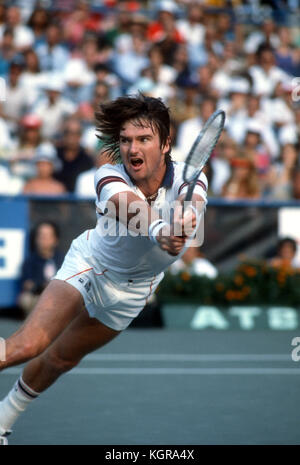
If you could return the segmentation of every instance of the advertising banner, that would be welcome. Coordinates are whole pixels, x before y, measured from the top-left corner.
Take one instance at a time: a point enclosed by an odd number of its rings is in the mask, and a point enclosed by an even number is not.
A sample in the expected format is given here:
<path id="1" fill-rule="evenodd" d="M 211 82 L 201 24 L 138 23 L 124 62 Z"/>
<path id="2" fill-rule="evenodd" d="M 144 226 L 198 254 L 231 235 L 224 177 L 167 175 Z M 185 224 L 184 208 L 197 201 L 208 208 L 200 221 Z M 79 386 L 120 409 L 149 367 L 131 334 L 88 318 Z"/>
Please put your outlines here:
<path id="1" fill-rule="evenodd" d="M 16 305 L 16 297 L 18 292 L 20 273 L 25 254 L 25 243 L 26 233 L 28 226 L 28 202 L 26 198 L 10 197 L 1 197 L 0 198 L 0 307 L 10 307 Z"/>

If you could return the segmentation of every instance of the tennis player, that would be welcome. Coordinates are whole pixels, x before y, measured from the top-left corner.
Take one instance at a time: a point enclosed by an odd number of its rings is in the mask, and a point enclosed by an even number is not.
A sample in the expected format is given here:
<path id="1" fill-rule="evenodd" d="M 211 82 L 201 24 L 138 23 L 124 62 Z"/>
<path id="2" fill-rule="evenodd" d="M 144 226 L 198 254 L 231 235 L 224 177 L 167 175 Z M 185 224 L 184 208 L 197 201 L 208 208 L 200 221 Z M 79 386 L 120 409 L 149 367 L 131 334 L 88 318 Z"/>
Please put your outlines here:
<path id="1" fill-rule="evenodd" d="M 207 181 L 205 175 L 201 173 L 193 194 L 191 207 L 182 215 L 182 207 L 177 207 L 172 221 L 164 219 L 164 213 L 174 200 L 183 201 L 187 188 L 182 179 L 183 163 L 172 163 L 169 131 L 170 121 L 168 110 L 161 100 L 141 95 L 135 97 L 121 97 L 114 101 L 102 105 L 96 114 L 97 128 L 103 136 L 103 143 L 112 160 L 120 159 L 120 164 L 106 164 L 99 168 L 95 176 L 97 224 L 95 228 L 84 232 L 72 242 L 61 268 L 42 294 L 35 308 L 18 331 L 5 341 L 5 361 L 0 361 L 0 371 L 11 366 L 27 362 L 21 375 L 9 393 L 0 403 L 0 433 L 2 445 L 7 443 L 7 436 L 20 413 L 61 375 L 76 366 L 85 355 L 107 343 L 123 331 L 140 312 L 159 284 L 167 267 L 184 253 L 203 218 L 206 201 Z"/>

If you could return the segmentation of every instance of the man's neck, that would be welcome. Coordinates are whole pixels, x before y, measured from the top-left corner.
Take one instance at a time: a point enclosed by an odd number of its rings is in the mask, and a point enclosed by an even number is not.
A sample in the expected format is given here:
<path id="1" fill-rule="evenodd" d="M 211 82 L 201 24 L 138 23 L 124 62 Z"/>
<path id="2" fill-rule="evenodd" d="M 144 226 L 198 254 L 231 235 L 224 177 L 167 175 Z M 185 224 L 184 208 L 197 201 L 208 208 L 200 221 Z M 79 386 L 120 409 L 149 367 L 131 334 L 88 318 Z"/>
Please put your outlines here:
<path id="1" fill-rule="evenodd" d="M 142 180 L 139 182 L 135 182 L 136 186 L 140 189 L 145 196 L 147 198 L 157 193 L 163 182 L 166 172 L 167 167 L 164 163 L 163 169 L 158 173 L 156 177 L 154 177 L 150 180 L 146 180 L 146 181 Z"/>

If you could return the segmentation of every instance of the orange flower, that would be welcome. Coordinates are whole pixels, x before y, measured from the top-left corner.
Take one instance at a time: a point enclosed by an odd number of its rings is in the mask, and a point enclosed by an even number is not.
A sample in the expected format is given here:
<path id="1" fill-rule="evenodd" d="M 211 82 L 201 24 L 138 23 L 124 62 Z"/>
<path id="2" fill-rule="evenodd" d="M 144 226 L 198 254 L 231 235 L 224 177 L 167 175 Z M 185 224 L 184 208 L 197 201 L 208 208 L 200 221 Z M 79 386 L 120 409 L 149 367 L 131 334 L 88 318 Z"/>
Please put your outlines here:
<path id="1" fill-rule="evenodd" d="M 257 272 L 255 268 L 251 266 L 247 266 L 245 269 L 245 273 L 248 277 L 252 277 L 256 276 Z"/>
<path id="2" fill-rule="evenodd" d="M 191 278 L 190 274 L 186 271 L 183 271 L 181 274 L 181 279 L 186 282 L 187 280 L 188 282 Z"/>
<path id="3" fill-rule="evenodd" d="M 228 290 L 227 292 L 226 290 L 225 298 L 228 300 L 233 300 L 235 297 L 235 292 L 232 290 Z"/>
<path id="4" fill-rule="evenodd" d="M 237 286 L 242 286 L 242 285 L 244 282 L 244 278 L 240 275 L 239 274 L 235 276 L 234 281 Z"/>

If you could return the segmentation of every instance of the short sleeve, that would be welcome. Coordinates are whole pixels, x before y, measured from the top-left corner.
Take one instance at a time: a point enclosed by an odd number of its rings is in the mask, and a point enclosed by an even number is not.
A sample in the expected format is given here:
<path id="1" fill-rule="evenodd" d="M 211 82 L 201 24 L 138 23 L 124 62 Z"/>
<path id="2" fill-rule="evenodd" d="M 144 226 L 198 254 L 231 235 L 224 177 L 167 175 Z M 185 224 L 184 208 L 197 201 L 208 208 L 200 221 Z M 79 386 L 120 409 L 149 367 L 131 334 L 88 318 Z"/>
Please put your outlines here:
<path id="1" fill-rule="evenodd" d="M 118 168 L 118 166 L 109 165 L 104 165 L 98 169 L 95 175 L 94 181 L 96 193 L 96 205 L 102 210 L 104 209 L 108 200 L 114 195 L 121 192 L 127 191 L 131 191 L 132 189 L 129 184 L 128 180 Z"/>
<path id="2" fill-rule="evenodd" d="M 183 166 L 182 166 L 177 170 L 176 175 L 174 181 L 173 187 L 174 191 L 174 197 L 177 198 L 181 195 L 187 193 L 188 187 L 188 183 L 184 182 L 182 175 L 183 171 Z M 198 178 L 196 185 L 194 189 L 194 193 L 198 194 L 202 197 L 205 202 L 206 205 L 207 201 L 207 197 L 208 183 L 206 176 L 203 172 L 201 172 Z"/>

